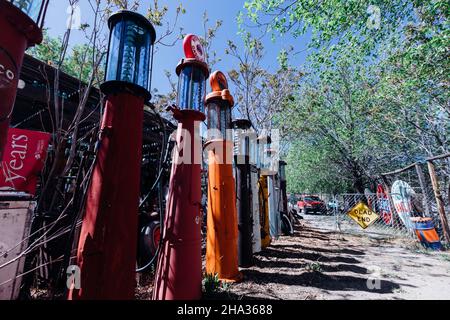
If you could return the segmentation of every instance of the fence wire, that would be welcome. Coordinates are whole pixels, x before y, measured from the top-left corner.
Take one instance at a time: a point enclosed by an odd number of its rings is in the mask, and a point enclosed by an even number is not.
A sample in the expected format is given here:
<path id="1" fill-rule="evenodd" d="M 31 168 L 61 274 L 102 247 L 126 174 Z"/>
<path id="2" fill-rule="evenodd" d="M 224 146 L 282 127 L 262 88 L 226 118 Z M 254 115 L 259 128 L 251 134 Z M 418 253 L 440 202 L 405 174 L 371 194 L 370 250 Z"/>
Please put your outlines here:
<path id="1" fill-rule="evenodd" d="M 329 212 L 333 214 L 335 222 L 335 227 L 339 232 L 355 234 L 376 235 L 384 237 L 405 238 L 418 239 L 413 227 L 413 222 L 414 218 L 431 218 L 442 243 L 446 242 L 445 240 L 440 217 L 436 203 L 434 199 L 434 195 L 414 193 L 409 201 L 396 201 L 392 199 L 403 199 L 405 195 L 393 193 L 375 194 L 342 194 L 331 197 L 333 200 L 328 203 Z M 360 202 L 364 203 L 378 216 L 374 222 L 368 227 L 364 229 L 354 220 L 348 214 L 350 210 L 356 206 Z"/>

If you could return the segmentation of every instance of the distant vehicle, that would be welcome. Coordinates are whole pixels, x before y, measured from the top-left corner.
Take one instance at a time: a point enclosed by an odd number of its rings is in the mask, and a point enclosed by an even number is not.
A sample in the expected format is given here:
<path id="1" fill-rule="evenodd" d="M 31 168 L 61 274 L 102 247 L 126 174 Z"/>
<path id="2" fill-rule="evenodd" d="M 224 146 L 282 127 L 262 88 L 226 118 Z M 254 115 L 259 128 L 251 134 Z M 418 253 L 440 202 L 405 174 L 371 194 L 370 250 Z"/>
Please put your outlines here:
<path id="1" fill-rule="evenodd" d="M 304 214 L 320 214 L 324 215 L 328 213 L 327 207 L 324 201 L 322 200 L 317 196 L 302 196 L 298 202 L 297 205 L 300 211 Z"/>
<path id="2" fill-rule="evenodd" d="M 337 212 L 338 213 L 343 213 L 344 211 L 344 207 L 341 202 L 340 204 L 338 201 L 330 200 L 332 201 L 328 202 L 328 213 L 332 214 L 333 213 Z"/>

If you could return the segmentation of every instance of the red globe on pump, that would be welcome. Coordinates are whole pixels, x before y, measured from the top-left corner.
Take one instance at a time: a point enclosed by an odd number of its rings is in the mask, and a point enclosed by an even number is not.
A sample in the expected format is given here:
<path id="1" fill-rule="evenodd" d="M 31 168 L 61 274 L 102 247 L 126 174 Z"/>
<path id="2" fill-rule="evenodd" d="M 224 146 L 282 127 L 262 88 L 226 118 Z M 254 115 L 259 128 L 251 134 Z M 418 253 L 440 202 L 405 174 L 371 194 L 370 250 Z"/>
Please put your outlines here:
<path id="1" fill-rule="evenodd" d="M 201 298 L 202 292 L 201 219 L 201 176 L 202 144 L 199 132 L 201 122 L 205 121 L 204 107 L 206 80 L 209 75 L 208 65 L 202 60 L 204 51 L 196 37 L 189 34 L 184 41 L 184 47 L 186 58 L 181 60 L 175 71 L 179 77 L 178 92 L 178 105 L 170 108 L 178 124 L 169 189 L 164 225 L 161 237 L 161 251 L 158 260 L 153 298 L 155 300 L 197 300 Z"/>
<path id="2" fill-rule="evenodd" d="M 190 34 L 185 37 L 183 44 L 184 51 L 186 58 L 191 59 L 195 59 L 204 62 L 205 60 L 205 52 L 200 40 L 196 35 Z"/>

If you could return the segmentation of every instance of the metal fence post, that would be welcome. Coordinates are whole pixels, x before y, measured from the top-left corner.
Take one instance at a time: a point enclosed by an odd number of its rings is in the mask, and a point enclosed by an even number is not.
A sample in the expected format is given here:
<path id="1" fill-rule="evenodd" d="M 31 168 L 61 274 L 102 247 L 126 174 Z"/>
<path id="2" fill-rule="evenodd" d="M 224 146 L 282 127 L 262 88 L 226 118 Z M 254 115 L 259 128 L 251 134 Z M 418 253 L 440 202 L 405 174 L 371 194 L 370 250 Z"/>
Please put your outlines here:
<path id="1" fill-rule="evenodd" d="M 429 217 L 431 216 L 430 211 L 428 197 L 427 189 L 426 187 L 424 174 L 421 166 L 418 162 L 417 164 L 416 162 L 415 167 L 417 173 L 420 186 L 423 196 L 422 202 L 425 210 L 425 216 Z"/>
<path id="2" fill-rule="evenodd" d="M 336 230 L 340 232 L 338 233 L 341 233 L 341 230 L 339 216 L 339 201 L 337 195 L 334 195 L 333 197 L 333 201 L 335 205 L 334 206 L 333 211 L 335 216 Z"/>

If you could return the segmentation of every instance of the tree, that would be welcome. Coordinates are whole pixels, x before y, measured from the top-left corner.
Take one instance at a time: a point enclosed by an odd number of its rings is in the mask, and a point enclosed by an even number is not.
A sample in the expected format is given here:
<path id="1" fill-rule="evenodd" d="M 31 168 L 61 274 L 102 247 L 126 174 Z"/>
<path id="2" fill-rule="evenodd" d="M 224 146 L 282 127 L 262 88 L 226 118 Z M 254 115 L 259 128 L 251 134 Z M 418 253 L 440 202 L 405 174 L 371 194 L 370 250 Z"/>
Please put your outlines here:
<path id="1" fill-rule="evenodd" d="M 207 12 L 205 11 L 202 16 L 203 20 L 203 27 L 204 33 L 202 37 L 199 37 L 205 51 L 206 58 L 206 62 L 211 72 L 217 63 L 222 60 L 214 49 L 214 43 L 218 30 L 222 27 L 223 21 L 217 19 L 213 25 L 209 25 L 210 21 Z M 177 103 L 177 82 L 172 78 L 173 71 L 165 70 L 165 75 L 170 87 L 170 92 L 161 94 L 155 87 L 153 90 L 153 104 L 158 112 L 168 119 L 172 119 L 172 113 L 165 111 L 167 107 Z M 185 35 L 182 28 L 180 30 L 180 37 L 184 38 Z M 178 8 L 182 8 L 180 5 Z"/>
<path id="2" fill-rule="evenodd" d="M 287 0 L 275 1 L 253 0 L 246 2 L 247 17 L 250 21 L 273 35 L 290 33 L 295 36 L 311 33 L 313 38 L 307 46 L 312 49 L 306 67 L 308 73 L 302 82 L 294 100 L 285 111 L 286 126 L 291 138 L 297 140 L 297 145 L 304 152 L 299 156 L 297 150 L 290 150 L 292 160 L 290 173 L 297 168 L 309 187 L 321 181 L 321 177 L 312 175 L 306 168 L 308 164 L 321 165 L 321 170 L 328 170 L 328 176 L 334 175 L 337 169 L 341 171 L 340 185 L 350 191 L 360 191 L 367 186 L 381 173 L 448 150 L 450 128 L 448 89 L 450 72 L 448 54 L 450 47 L 448 24 L 449 4 L 445 1 L 390 0 L 386 1 L 346 1 L 336 0 L 317 2 L 302 0 Z M 350 186 L 344 181 L 349 178 L 353 181 Z M 326 160 L 322 155 L 327 154 Z"/>
<path id="3" fill-rule="evenodd" d="M 262 60 L 264 56 L 264 48 L 262 43 L 259 39 L 255 38 L 249 33 L 243 34 L 244 49 L 240 50 L 234 42 L 229 39 L 226 54 L 234 57 L 238 64 L 238 68 L 230 70 L 228 73 L 230 79 L 235 86 L 236 102 L 236 113 L 241 117 L 247 118 L 251 121 L 254 128 L 259 132 L 263 129 L 271 130 L 274 126 L 275 122 L 282 123 L 280 115 L 287 101 L 291 99 L 298 85 L 303 73 L 295 69 L 288 66 L 284 60 L 280 64 L 279 68 L 273 73 L 269 72 L 262 65 Z"/>

